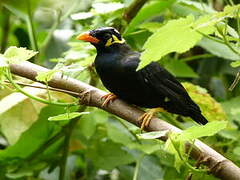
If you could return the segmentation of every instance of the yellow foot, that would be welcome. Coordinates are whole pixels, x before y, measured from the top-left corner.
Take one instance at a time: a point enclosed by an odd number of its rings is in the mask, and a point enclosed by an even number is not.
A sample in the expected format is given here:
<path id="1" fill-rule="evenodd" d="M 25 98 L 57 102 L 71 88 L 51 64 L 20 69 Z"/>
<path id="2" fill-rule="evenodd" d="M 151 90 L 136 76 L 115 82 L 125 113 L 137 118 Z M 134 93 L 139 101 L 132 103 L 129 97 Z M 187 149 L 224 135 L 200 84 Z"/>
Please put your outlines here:
<path id="1" fill-rule="evenodd" d="M 112 93 L 109 93 L 105 95 L 100 98 L 105 100 L 104 101 L 102 104 L 102 107 L 107 105 L 110 101 L 111 102 L 117 98 L 117 96 L 116 95 Z"/>
<path id="2" fill-rule="evenodd" d="M 155 108 L 151 109 L 147 112 L 143 114 L 143 115 L 138 118 L 138 121 L 142 122 L 141 123 L 141 130 L 142 130 L 146 127 L 148 127 L 150 123 L 153 116 L 158 112 L 167 112 L 162 108 Z"/>

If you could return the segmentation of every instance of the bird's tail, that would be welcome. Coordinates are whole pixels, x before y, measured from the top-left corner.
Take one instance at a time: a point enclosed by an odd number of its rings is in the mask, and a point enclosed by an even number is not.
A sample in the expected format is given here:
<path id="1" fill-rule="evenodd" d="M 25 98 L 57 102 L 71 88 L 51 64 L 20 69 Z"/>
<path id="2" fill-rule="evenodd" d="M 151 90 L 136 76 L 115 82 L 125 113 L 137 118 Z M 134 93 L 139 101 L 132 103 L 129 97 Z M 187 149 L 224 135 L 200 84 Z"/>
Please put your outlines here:
<path id="1" fill-rule="evenodd" d="M 190 116 L 193 120 L 202 125 L 204 125 L 208 123 L 208 121 L 202 114 L 198 112 L 199 113 L 194 113 L 191 115 Z"/>

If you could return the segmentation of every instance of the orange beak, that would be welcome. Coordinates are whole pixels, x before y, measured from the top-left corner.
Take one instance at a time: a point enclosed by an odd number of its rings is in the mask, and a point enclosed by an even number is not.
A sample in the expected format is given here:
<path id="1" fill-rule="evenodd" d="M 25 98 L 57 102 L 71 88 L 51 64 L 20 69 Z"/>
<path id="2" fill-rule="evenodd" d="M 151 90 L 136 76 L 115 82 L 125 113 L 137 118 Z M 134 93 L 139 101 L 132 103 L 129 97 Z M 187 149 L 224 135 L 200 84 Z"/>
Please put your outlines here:
<path id="1" fill-rule="evenodd" d="M 76 39 L 78 40 L 82 40 L 88 42 L 97 44 L 100 40 L 92 36 L 87 32 L 79 35 L 78 35 Z"/>

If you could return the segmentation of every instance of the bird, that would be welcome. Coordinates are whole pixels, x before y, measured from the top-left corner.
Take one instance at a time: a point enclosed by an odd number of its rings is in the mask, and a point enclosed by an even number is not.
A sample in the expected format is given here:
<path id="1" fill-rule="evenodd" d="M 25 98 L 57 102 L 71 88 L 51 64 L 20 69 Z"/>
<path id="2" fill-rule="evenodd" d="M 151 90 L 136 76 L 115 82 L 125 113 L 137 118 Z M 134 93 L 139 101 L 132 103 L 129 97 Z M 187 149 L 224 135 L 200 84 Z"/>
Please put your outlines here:
<path id="1" fill-rule="evenodd" d="M 153 116 L 158 112 L 167 112 L 184 116 L 189 117 L 199 124 L 204 125 L 208 123 L 207 119 L 203 116 L 199 107 L 190 97 L 185 89 L 175 77 L 157 62 L 152 62 L 143 68 L 137 71 L 137 68 L 140 62 L 140 52 L 134 51 L 130 48 L 117 30 L 112 27 L 101 27 L 78 35 L 76 39 L 87 42 L 89 42 L 96 48 L 97 54 L 94 63 L 97 72 L 103 84 L 110 92 L 102 97 L 106 100 L 101 104 L 104 106 L 118 97 L 128 103 L 144 108 L 149 108 L 151 109 L 138 118 L 141 124 L 141 129 L 143 129 L 149 125 Z"/>

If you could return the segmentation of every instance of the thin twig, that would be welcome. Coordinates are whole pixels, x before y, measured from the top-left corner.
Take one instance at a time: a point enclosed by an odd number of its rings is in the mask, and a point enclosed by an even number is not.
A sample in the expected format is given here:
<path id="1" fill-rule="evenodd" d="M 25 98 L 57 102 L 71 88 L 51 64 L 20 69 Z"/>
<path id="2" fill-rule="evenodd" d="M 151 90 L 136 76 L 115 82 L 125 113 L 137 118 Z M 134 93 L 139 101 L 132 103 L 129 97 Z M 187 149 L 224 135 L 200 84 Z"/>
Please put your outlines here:
<path id="1" fill-rule="evenodd" d="M 207 58 L 214 57 L 214 55 L 210 54 L 200 54 L 202 55 L 197 55 L 193 56 L 180 59 L 180 61 L 186 62 L 191 61 L 197 59 Z"/>
<path id="2" fill-rule="evenodd" d="M 30 98 L 34 100 L 38 101 L 42 103 L 51 105 L 64 106 L 72 106 L 77 104 L 71 103 L 67 103 L 51 102 L 46 100 L 30 94 L 25 91 L 17 84 L 16 84 L 12 78 L 10 71 L 11 70 L 7 68 L 5 76 L 9 82 L 13 85 L 13 87 L 21 93 Z"/>
<path id="3" fill-rule="evenodd" d="M 229 88 L 229 91 L 232 91 L 236 86 L 240 80 L 240 72 L 238 72 L 233 82 Z"/>
<path id="4" fill-rule="evenodd" d="M 144 154 L 142 155 L 141 156 L 136 162 L 136 164 L 134 172 L 133 180 L 138 180 L 138 176 L 141 162 L 144 157 Z"/>
<path id="5" fill-rule="evenodd" d="M 64 133 L 65 135 L 63 145 L 63 150 L 62 157 L 60 163 L 60 167 L 59 180 L 64 180 L 65 178 L 66 167 L 68 154 L 69 154 L 70 138 L 71 138 L 72 132 L 77 123 L 80 119 L 82 117 L 79 117 L 72 119 L 69 123 L 64 130 L 65 131 Z M 84 111 L 86 108 L 86 106 L 82 106 L 84 107 L 79 110 L 79 112 L 80 112 Z"/>
<path id="6" fill-rule="evenodd" d="M 64 131 L 62 130 L 59 132 L 44 143 L 36 150 L 29 155 L 25 160 L 27 161 L 31 161 L 36 158 L 36 157 L 40 155 L 45 151 L 46 151 L 49 146 L 53 144 L 64 136 Z M 64 127 L 63 128 L 64 130 Z"/>
<path id="7" fill-rule="evenodd" d="M 79 95 L 80 94 L 75 92 L 62 89 L 50 87 L 48 87 L 49 90 L 60 92 L 70 94 L 68 95 L 79 96 Z M 30 84 L 25 83 L 21 82 L 15 82 L 16 84 L 24 86 L 36 88 L 41 89 L 46 89 L 48 88 L 45 86 L 41 85 L 41 86 Z M 3 82 L 7 83 L 11 83 L 10 84 L 12 83 L 6 80 Z"/>
<path id="8" fill-rule="evenodd" d="M 227 39 L 226 36 L 216 24 L 217 31 L 218 29 L 219 35 L 220 33 L 225 43 L 228 47 L 229 49 L 240 57 L 240 52 L 233 48 L 232 46 Z"/>

